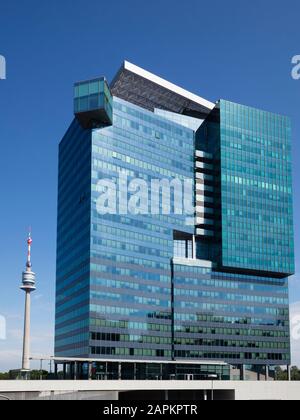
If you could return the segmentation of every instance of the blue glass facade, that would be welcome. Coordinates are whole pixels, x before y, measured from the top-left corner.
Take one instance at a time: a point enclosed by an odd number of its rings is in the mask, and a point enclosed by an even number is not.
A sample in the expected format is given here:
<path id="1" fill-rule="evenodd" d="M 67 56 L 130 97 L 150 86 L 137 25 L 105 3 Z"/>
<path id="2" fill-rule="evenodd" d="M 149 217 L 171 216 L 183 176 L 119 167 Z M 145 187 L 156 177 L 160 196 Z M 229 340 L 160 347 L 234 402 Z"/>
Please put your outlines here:
<path id="1" fill-rule="evenodd" d="M 150 185 L 152 178 L 161 179 L 188 178 L 193 182 L 194 172 L 194 132 L 119 99 L 114 97 L 114 126 L 93 132 L 92 143 L 92 178 L 91 287 L 91 328 L 93 332 L 101 333 L 101 340 L 93 340 L 91 344 L 92 354 L 114 357 L 163 358 L 171 358 L 172 338 L 171 260 L 173 256 L 173 229 L 180 229 L 192 234 L 194 227 L 187 227 L 183 215 L 134 215 L 130 214 L 98 215 L 96 201 L 99 194 L 97 187 L 99 179 L 114 179 L 117 183 L 120 172 L 128 176 L 128 183 L 135 178 L 143 179 Z M 170 143 L 177 149 L 176 155 L 170 155 Z"/>
<path id="2" fill-rule="evenodd" d="M 104 77 L 96 79 L 77 83 L 76 82 L 74 90 L 74 112 L 76 117 L 84 128 L 94 128 L 105 125 L 111 125 L 113 117 L 112 100 L 112 96 L 107 83 Z"/>
<path id="3" fill-rule="evenodd" d="M 220 105 L 220 143 L 222 234 L 222 264 L 227 267 L 233 267 L 259 271 L 290 274 L 294 274 L 293 217 L 291 159 L 291 127 L 290 120 L 286 117 L 221 100 Z"/>
<path id="4" fill-rule="evenodd" d="M 89 306 L 90 264 L 90 226 L 91 218 L 90 213 L 91 191 L 91 133 L 87 130 L 83 130 L 75 119 L 59 146 L 58 213 L 57 238 L 57 265 L 56 298 L 55 355 L 78 356 L 89 353 Z"/>
<path id="5" fill-rule="evenodd" d="M 149 110 L 114 96 L 110 116 L 111 123 L 103 122 L 103 113 L 93 115 L 96 119 L 92 128 L 83 127 L 80 117 L 74 120 L 60 145 L 58 209 L 56 326 L 55 355 L 67 357 L 86 357 L 113 360 L 118 359 L 159 360 L 224 361 L 234 365 L 271 365 L 290 364 L 288 292 L 288 275 L 293 272 L 293 245 L 290 141 L 290 124 L 288 119 L 221 100 L 207 118 L 172 113 L 168 110 Z M 110 180 L 112 198 L 126 179 L 126 185 L 137 178 L 150 186 L 153 180 L 190 181 L 190 201 L 197 206 L 189 217 L 176 211 L 177 202 L 175 192 L 170 194 L 170 212 L 165 212 L 160 202 L 159 212 L 150 214 L 151 191 L 142 191 L 139 211 L 132 212 L 123 204 L 132 198 L 132 191 L 126 191 L 125 196 L 116 195 L 118 200 L 114 211 L 100 214 L 97 202 L 104 189 L 99 181 Z M 75 92 L 75 114 L 79 113 L 80 96 L 86 97 L 86 88 L 78 85 Z M 159 192 L 161 200 L 169 194 L 162 188 Z M 147 204 L 148 213 L 142 208 L 141 201 Z"/>
<path id="6" fill-rule="evenodd" d="M 229 364 L 263 365 L 288 364 L 290 359 L 288 293 L 287 279 L 283 279 L 219 272 L 203 267 L 191 267 L 180 265 L 175 265 L 174 272 L 174 299 L 175 303 L 174 330 L 175 358 L 182 359 L 226 360 Z"/>
<path id="7" fill-rule="evenodd" d="M 84 166 L 90 172 L 87 178 L 87 191 L 84 201 L 85 218 L 79 213 L 80 223 L 90 230 L 90 242 L 84 242 L 89 260 L 87 267 L 87 281 L 78 282 L 78 275 L 68 271 L 71 254 L 64 260 L 60 253 L 60 238 L 66 235 L 59 228 L 58 241 L 57 312 L 56 355 L 68 355 L 77 347 L 76 355 L 89 356 L 99 355 L 112 357 L 172 358 L 171 261 L 173 257 L 173 230 L 180 229 L 192 235 L 194 226 L 186 226 L 185 215 L 150 215 L 115 214 L 99 215 L 96 204 L 99 195 L 98 182 L 102 179 L 118 180 L 121 172 L 131 179 L 140 178 L 150 183 L 152 179 L 190 179 L 192 187 L 194 180 L 194 135 L 193 131 L 119 99 L 114 98 L 114 122 L 112 126 L 91 131 L 81 130 L 75 143 L 71 129 L 61 144 L 60 159 L 62 168 L 67 164 L 75 172 L 83 156 L 77 148 L 79 141 L 89 159 Z M 64 224 L 70 213 L 75 220 L 74 210 L 63 204 L 64 199 L 69 203 L 71 199 L 62 194 L 59 203 L 59 226 Z M 64 143 L 71 143 L 76 150 L 76 166 L 72 165 L 73 156 L 70 152 L 65 159 Z M 59 183 L 68 184 L 70 175 L 60 170 Z M 67 245 L 73 248 L 78 240 L 71 231 L 67 237 L 72 237 L 72 242 Z M 170 143 L 178 150 L 175 156 L 170 155 Z M 76 195 L 85 191 L 76 187 L 71 190 Z M 81 321 L 85 322 L 89 312 L 89 325 L 83 328 Z M 61 279 L 60 272 L 67 273 L 67 281 Z M 86 345 L 87 334 L 90 340 L 88 350 Z M 75 314 L 79 311 L 79 325 Z M 60 296 L 61 291 L 66 293 L 65 297 Z M 170 206 L 174 206 L 174 196 Z M 93 340 L 96 336 L 102 340 Z M 77 229 L 82 235 L 82 229 Z M 63 252 L 69 251 L 63 247 Z"/>

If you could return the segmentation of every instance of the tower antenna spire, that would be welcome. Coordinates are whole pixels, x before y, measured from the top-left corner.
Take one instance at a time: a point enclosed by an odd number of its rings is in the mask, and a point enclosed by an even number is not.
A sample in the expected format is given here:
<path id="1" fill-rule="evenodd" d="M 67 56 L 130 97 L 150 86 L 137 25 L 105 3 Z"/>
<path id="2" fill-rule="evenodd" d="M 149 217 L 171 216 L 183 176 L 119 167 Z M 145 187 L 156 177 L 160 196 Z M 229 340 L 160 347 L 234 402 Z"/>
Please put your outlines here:
<path id="1" fill-rule="evenodd" d="M 31 232 L 31 227 L 29 227 L 28 232 L 27 244 L 27 248 L 28 252 L 27 253 L 27 257 L 26 270 L 29 271 L 28 269 L 31 269 L 32 266 L 31 261 L 31 247 L 32 243 Z"/>

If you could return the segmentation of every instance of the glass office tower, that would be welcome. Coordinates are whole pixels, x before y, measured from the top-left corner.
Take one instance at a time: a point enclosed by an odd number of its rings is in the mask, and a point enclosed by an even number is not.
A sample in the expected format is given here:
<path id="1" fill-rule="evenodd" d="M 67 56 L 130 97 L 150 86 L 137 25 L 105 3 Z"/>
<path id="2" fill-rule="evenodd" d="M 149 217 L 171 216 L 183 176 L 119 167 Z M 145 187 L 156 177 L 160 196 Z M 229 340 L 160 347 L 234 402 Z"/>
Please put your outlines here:
<path id="1" fill-rule="evenodd" d="M 184 372 L 204 378 L 205 374 L 217 372 L 221 379 L 228 378 L 227 365 L 239 367 L 244 378 L 245 366 L 254 371 L 267 367 L 290 364 L 288 289 L 288 276 L 294 272 L 290 126 L 288 118 L 221 100 L 215 104 L 182 89 L 129 63 L 125 62 L 109 87 L 104 78 L 75 84 L 75 118 L 60 145 L 59 167 L 56 322 L 55 357 L 93 359 L 97 370 L 102 370 L 96 361 L 144 362 L 142 372 L 146 372 L 145 366 L 160 362 L 162 367 L 172 362 L 172 375 Z M 153 189 L 157 193 L 154 207 Z M 140 380 L 148 376 L 140 372 Z"/>

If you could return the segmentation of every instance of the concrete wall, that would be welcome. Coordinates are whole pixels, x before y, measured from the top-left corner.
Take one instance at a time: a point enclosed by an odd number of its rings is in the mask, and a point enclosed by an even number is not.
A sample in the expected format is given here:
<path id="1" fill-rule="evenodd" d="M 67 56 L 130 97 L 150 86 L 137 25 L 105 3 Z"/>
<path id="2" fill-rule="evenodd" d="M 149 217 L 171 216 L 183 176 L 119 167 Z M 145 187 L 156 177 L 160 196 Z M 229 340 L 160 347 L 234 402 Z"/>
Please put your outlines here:
<path id="1" fill-rule="evenodd" d="M 234 392 L 236 400 L 300 400 L 300 382 L 259 381 L 216 381 L 213 385 L 211 381 L 0 381 L 0 394 L 5 394 L 12 397 L 20 399 L 34 399 L 38 398 L 49 399 L 56 397 L 60 399 L 104 399 L 113 400 L 118 399 L 118 392 L 140 391 L 144 391 L 146 400 L 147 391 L 181 391 L 186 390 L 195 391 L 212 390 L 212 384 L 217 395 L 217 391 L 229 391 Z M 222 396 L 222 392 L 218 393 Z"/>

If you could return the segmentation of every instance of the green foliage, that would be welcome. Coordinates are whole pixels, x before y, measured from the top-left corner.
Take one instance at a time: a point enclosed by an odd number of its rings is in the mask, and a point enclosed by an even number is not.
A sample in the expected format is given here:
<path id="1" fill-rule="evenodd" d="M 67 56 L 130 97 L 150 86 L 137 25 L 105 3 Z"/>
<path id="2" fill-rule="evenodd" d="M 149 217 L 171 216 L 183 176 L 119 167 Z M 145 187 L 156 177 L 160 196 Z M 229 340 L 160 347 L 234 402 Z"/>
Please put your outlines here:
<path id="1" fill-rule="evenodd" d="M 40 380 L 42 376 L 43 381 L 44 380 L 48 378 L 48 371 L 42 370 L 44 371 L 36 370 L 32 370 L 30 373 L 30 379 L 33 380 Z"/>
<path id="2" fill-rule="evenodd" d="M 12 370 L 6 373 L 0 373 L 0 380 L 14 380 L 21 379 L 21 374 L 20 370 Z M 33 380 L 40 380 L 42 376 L 42 378 L 43 380 L 48 379 L 49 374 L 47 371 L 43 370 L 43 371 L 38 370 L 34 370 L 30 372 L 30 379 Z"/>
<path id="3" fill-rule="evenodd" d="M 288 379 L 287 374 L 287 370 L 282 370 L 282 368 L 280 367 L 276 367 L 275 371 L 276 373 L 276 380 L 281 381 L 285 381 Z M 299 381 L 300 379 L 300 368 L 299 370 L 296 366 L 292 366 L 294 367 L 291 367 L 291 380 L 294 381 Z"/>
<path id="4" fill-rule="evenodd" d="M 291 376 L 292 380 L 297 381 L 299 381 L 300 379 L 300 369 L 296 368 L 298 367 L 293 366 L 291 369 Z"/>

